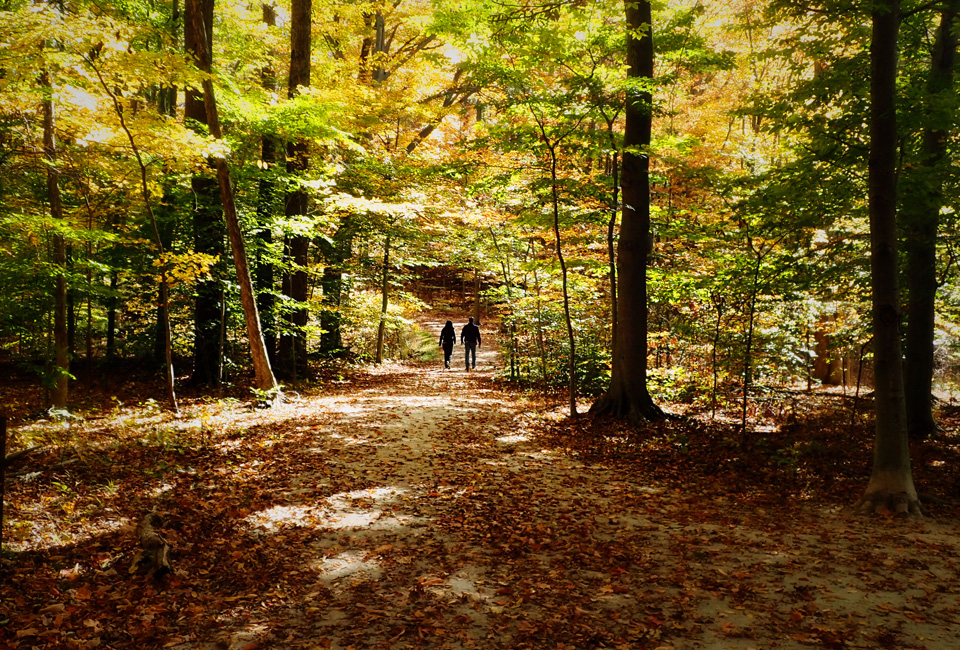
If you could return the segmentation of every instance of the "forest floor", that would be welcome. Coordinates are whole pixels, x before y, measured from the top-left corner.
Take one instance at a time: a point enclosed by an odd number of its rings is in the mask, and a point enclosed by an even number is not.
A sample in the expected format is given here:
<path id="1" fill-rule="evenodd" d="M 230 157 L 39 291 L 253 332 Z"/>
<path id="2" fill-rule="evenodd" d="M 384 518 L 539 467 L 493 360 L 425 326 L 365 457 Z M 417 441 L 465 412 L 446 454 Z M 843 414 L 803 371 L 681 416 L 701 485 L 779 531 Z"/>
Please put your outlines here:
<path id="1" fill-rule="evenodd" d="M 748 454 L 732 433 L 709 423 L 671 421 L 640 430 L 565 418 L 533 397 L 504 389 L 496 373 L 499 360 L 489 334 L 475 372 L 464 372 L 459 345 L 451 371 L 438 362 L 367 367 L 315 382 L 272 409 L 256 409 L 238 399 L 185 399 L 179 417 L 147 403 L 88 408 L 79 419 L 21 421 L 11 428 L 14 446 L 46 445 L 10 463 L 0 599 L 0 648 L 169 648 L 177 650 L 476 648 L 609 649 L 956 648 L 960 634 L 960 539 L 956 506 L 955 443 L 918 450 L 918 484 L 936 483 L 931 515 L 919 521 L 853 515 L 849 507 L 865 484 L 870 440 L 855 442 L 821 422 L 752 439 Z M 173 572 L 158 578 L 139 560 L 135 526 L 151 510 L 161 518 L 160 531 L 172 545 Z"/>

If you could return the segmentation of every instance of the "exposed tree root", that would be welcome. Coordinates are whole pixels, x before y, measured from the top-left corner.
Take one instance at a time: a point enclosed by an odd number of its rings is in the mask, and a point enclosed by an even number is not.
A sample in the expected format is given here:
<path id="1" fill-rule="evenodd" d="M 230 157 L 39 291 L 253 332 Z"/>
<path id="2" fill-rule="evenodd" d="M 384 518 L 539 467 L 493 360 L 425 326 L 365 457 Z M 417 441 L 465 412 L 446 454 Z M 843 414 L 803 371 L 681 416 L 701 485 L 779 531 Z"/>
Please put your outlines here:
<path id="1" fill-rule="evenodd" d="M 910 517 L 921 518 L 927 513 L 916 496 L 912 497 L 905 492 L 893 493 L 882 492 L 878 491 L 864 495 L 855 505 L 856 512 L 863 515 L 886 514 L 892 514 L 899 517 Z"/>
<path id="2" fill-rule="evenodd" d="M 589 416 L 609 416 L 615 419 L 626 420 L 634 425 L 663 420 L 668 416 L 655 404 L 651 398 L 640 400 L 632 400 L 624 396 L 613 396 L 608 393 L 597 400 L 588 411 Z"/>

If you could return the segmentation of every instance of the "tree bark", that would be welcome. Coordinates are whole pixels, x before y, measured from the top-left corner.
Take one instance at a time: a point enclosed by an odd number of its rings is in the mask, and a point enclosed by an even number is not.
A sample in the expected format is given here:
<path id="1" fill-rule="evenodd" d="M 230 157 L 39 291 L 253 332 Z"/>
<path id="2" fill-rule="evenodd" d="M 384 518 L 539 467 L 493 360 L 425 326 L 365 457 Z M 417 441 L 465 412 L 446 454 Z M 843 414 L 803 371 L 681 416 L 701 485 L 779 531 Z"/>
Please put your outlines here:
<path id="1" fill-rule="evenodd" d="M 350 216 L 344 216 L 341 220 L 331 242 L 327 243 L 321 239 L 319 247 L 326 263 L 321 278 L 322 300 L 323 309 L 320 314 L 320 353 L 330 358 L 344 353 L 341 327 L 341 307 L 349 287 L 344 280 L 345 267 L 352 254 L 352 244 L 356 226 Z"/>
<path id="2" fill-rule="evenodd" d="M 619 203 L 620 199 L 619 193 L 620 187 L 619 169 L 620 165 L 618 150 L 614 147 L 612 157 L 612 189 L 610 217 L 607 226 L 607 249 L 609 270 L 611 319 L 611 343 L 615 342 L 617 338 L 619 316 L 618 311 L 616 259 L 616 229 Z M 613 132 L 613 123 L 611 119 L 608 123 L 608 132 L 611 142 L 611 146 L 615 147 Z"/>
<path id="3" fill-rule="evenodd" d="M 273 242 L 271 217 L 275 205 L 277 192 L 272 169 L 277 161 L 278 142 L 273 136 L 263 135 L 261 143 L 261 158 L 263 169 L 258 185 L 257 213 L 259 243 L 255 268 L 255 274 L 258 291 L 257 298 L 258 309 L 263 327 L 266 349 L 272 365 L 277 366 L 277 341 L 275 331 L 274 263 L 265 256 L 265 251 L 271 247 Z M 262 86 L 269 91 L 276 92 L 278 85 L 273 67 L 266 67 L 261 72 Z M 271 5 L 262 4 L 263 22 L 270 27 L 276 26 L 276 10 Z"/>
<path id="4" fill-rule="evenodd" d="M 255 387 L 261 391 L 272 392 L 278 389 L 264 343 L 251 276 L 248 266 L 243 236 L 240 228 L 228 165 L 224 158 L 216 158 L 217 174 L 229 239 L 234 259 L 255 375 Z M 218 140 L 223 140 L 220 126 L 212 81 L 205 78 L 203 85 L 206 112 L 211 135 Z M 198 53 L 210 52 L 206 40 L 202 14 L 197 7 L 198 0 L 188 0 L 187 5 L 193 7 L 191 28 L 195 34 Z"/>
<path id="5" fill-rule="evenodd" d="M 219 386 L 222 380 L 223 354 L 220 332 L 223 326 L 224 311 L 223 268 L 225 232 L 217 180 L 213 175 L 193 175 L 191 186 L 195 199 L 192 219 L 195 251 L 218 257 L 219 261 L 211 267 L 211 277 L 198 282 L 194 308 L 194 361 L 191 384 L 206 386 Z M 213 31 L 214 0 L 198 0 L 195 6 L 188 2 L 185 12 L 187 25 L 193 25 L 193 11 L 198 10 L 206 31 L 205 36 L 208 48 L 202 57 L 198 51 L 196 36 L 191 28 L 184 31 L 185 49 L 188 55 L 195 57 L 199 69 L 208 74 L 212 71 L 211 52 Z M 187 88 L 185 95 L 185 117 L 189 123 L 208 125 L 202 89 Z M 211 169 L 216 163 L 210 161 Z"/>
<path id="6" fill-rule="evenodd" d="M 551 157 L 551 195 L 553 211 L 553 227 L 555 238 L 557 256 L 561 271 L 563 302 L 569 349 L 568 362 L 568 402 L 569 414 L 570 418 L 576 418 L 578 414 L 576 403 L 577 395 L 576 354 L 576 343 L 570 307 L 567 269 L 565 260 L 562 253 L 562 243 L 559 225 L 559 203 L 557 169 L 556 142 L 550 143 L 541 123 L 540 127 L 543 139 L 548 145 Z"/>
<path id="7" fill-rule="evenodd" d="M 55 285 L 54 334 L 55 377 L 51 397 L 53 406 L 66 409 L 68 400 L 69 356 L 69 340 L 67 326 L 67 315 L 66 244 L 62 234 L 57 233 L 53 237 L 54 264 L 57 270 Z M 53 89 L 50 76 L 46 72 L 42 74 L 41 84 L 48 89 L 49 94 L 43 102 L 43 128 L 44 152 L 47 163 L 47 189 L 51 218 L 56 221 L 63 221 L 63 211 L 57 166 L 57 154 L 55 132 L 55 106 L 52 95 Z"/>
<path id="8" fill-rule="evenodd" d="M 114 268 L 110 273 L 110 278 L 109 291 L 107 301 L 107 310 L 106 355 L 106 359 L 111 361 L 115 359 L 116 355 L 116 343 L 117 313 L 119 282 L 118 272 Z"/>
<path id="9" fill-rule="evenodd" d="M 383 360 L 383 352 L 385 333 L 385 329 L 388 306 L 389 292 L 389 259 L 391 238 L 389 232 L 386 236 L 384 250 L 382 274 L 382 301 L 376 348 L 375 362 L 380 365 Z"/>
<path id="10" fill-rule="evenodd" d="M 307 370 L 306 326 L 308 321 L 308 312 L 305 306 L 308 296 L 307 267 L 310 241 L 304 234 L 286 237 L 284 249 L 288 261 L 293 268 L 285 273 L 282 283 L 283 292 L 296 306 L 287 316 L 286 332 L 280 337 L 278 351 L 278 372 L 283 378 L 294 379 L 305 374 Z M 311 13 L 311 0 L 294 0 L 291 9 L 291 47 L 290 70 L 288 82 L 288 97 L 293 98 L 298 94 L 301 87 L 310 87 Z M 302 139 L 287 145 L 287 173 L 293 175 L 302 174 L 309 169 L 309 151 L 307 142 Z M 287 194 L 285 202 L 285 215 L 292 220 L 308 215 L 309 197 L 304 190 L 299 189 Z"/>
<path id="11" fill-rule="evenodd" d="M 473 310 L 475 323 L 479 326 L 481 323 L 481 298 L 480 294 L 481 290 L 481 278 L 478 267 L 474 267 L 474 308 Z"/>
<path id="12" fill-rule="evenodd" d="M 870 141 L 868 189 L 871 235 L 872 312 L 875 358 L 875 403 L 876 425 L 872 474 L 857 508 L 864 512 L 890 511 L 903 514 L 919 514 L 920 510 L 910 464 L 901 355 L 896 215 L 897 173 L 896 73 L 898 53 L 899 0 L 876 0 L 872 15 Z"/>
<path id="13" fill-rule="evenodd" d="M 936 37 L 927 84 L 928 106 L 921 143 L 920 160 L 905 176 L 901 218 L 904 225 L 907 287 L 907 323 L 905 339 L 905 393 L 908 435 L 915 440 L 924 440 L 939 430 L 933 416 L 932 383 L 934 368 L 935 301 L 937 291 L 936 250 L 940 211 L 944 201 L 943 179 L 948 175 L 941 167 L 946 158 L 950 129 L 945 125 L 952 122 L 952 105 L 949 114 L 941 106 L 948 105 L 947 99 L 952 93 L 957 37 L 954 24 L 960 2 L 952 0 L 941 10 L 941 20 Z"/>
<path id="14" fill-rule="evenodd" d="M 611 381 L 607 391 L 591 407 L 590 414 L 608 414 L 634 422 L 660 419 L 664 414 L 650 397 L 646 382 L 647 362 L 647 295 L 646 272 L 650 247 L 649 158 L 645 149 L 649 147 L 652 127 L 652 96 L 649 91 L 629 89 L 625 111 L 624 146 L 621 169 L 622 195 L 623 203 L 620 234 L 617 250 L 617 278 L 618 316 L 617 335 L 614 342 Z M 628 78 L 650 81 L 653 75 L 653 54 L 651 5 L 646 1 L 625 0 L 628 35 L 627 40 Z"/>

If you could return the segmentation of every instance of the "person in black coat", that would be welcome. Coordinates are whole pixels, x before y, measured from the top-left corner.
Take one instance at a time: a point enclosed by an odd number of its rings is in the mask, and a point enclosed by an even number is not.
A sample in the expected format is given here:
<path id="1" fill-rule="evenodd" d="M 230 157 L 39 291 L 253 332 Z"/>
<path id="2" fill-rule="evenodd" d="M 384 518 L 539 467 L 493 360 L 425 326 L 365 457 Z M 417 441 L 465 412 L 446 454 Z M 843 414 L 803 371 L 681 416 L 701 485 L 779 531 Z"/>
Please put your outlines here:
<path id="1" fill-rule="evenodd" d="M 453 349 L 456 339 L 456 333 L 452 321 L 448 320 L 440 333 L 439 344 L 443 349 L 444 353 L 444 362 L 446 368 L 450 368 L 450 361 Z"/>
<path id="2" fill-rule="evenodd" d="M 474 322 L 474 320 L 471 316 L 468 323 L 462 328 L 460 338 L 462 343 L 465 347 L 465 359 L 467 372 L 471 369 L 471 356 L 472 358 L 472 367 L 476 369 L 476 348 L 481 344 L 481 337 L 479 327 Z"/>

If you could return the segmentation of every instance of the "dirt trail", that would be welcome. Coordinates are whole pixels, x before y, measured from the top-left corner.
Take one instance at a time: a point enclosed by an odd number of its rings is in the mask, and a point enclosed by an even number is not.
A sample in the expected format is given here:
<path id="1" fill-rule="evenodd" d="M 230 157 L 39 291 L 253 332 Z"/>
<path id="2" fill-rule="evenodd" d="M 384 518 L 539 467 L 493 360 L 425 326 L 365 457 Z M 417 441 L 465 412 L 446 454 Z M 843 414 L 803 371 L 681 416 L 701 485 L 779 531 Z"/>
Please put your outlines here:
<path id="1" fill-rule="evenodd" d="M 246 420 L 231 433 L 213 441 L 217 451 L 193 457 L 178 469 L 180 479 L 158 479 L 145 487 L 168 518 L 178 571 L 159 588 L 137 573 L 135 591 L 123 590 L 131 555 L 128 544 L 111 569 L 80 570 L 72 583 L 34 596 L 32 614 L 4 629 L 9 647 L 95 647 L 65 644 L 66 636 L 43 636 L 41 610 L 63 602 L 77 609 L 75 639 L 101 639 L 102 647 L 251 650 L 255 648 L 450 648 L 664 648 L 955 648 L 960 630 L 956 524 L 864 520 L 790 506 L 781 511 L 739 511 L 736 500 L 722 495 L 672 490 L 540 448 L 535 434 L 541 422 L 524 401 L 500 391 L 494 378 L 498 360 L 492 335 L 485 334 L 476 372 L 425 365 L 387 365 L 266 412 L 231 415 Z M 108 535 L 76 545 L 75 554 L 54 549 L 62 566 L 82 561 L 90 546 L 118 548 L 123 537 Z M 130 512 L 148 510 L 150 499 L 130 503 Z M 28 628 L 34 633 L 18 638 L 8 633 Z M 38 552 L 38 566 L 45 567 L 50 555 Z M 453 361 L 462 363 L 462 347 L 457 346 Z M 110 610 L 120 619 L 95 615 Z"/>

